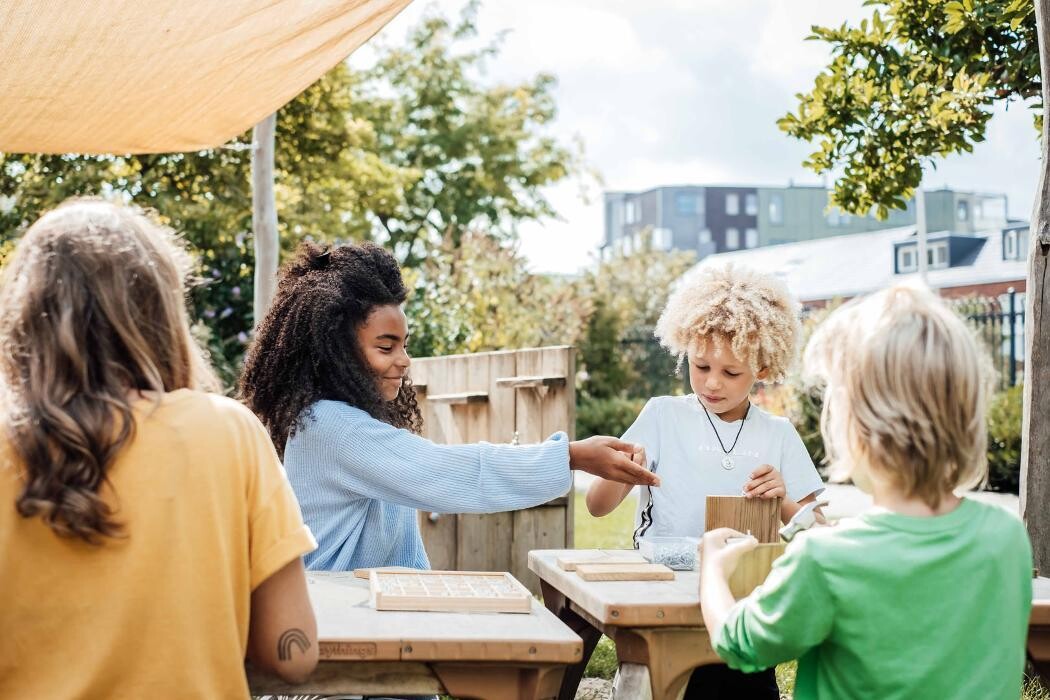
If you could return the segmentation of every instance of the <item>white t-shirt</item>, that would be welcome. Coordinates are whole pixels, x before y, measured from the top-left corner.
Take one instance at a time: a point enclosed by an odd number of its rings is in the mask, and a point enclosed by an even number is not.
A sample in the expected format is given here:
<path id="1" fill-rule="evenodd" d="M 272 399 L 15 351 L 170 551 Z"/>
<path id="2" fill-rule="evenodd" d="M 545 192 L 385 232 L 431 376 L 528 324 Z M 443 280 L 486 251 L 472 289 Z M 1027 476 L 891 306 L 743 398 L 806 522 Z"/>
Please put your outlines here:
<path id="1" fill-rule="evenodd" d="M 688 536 L 699 537 L 704 532 L 706 497 L 710 495 L 741 495 L 752 471 L 764 464 L 770 464 L 782 474 L 788 498 L 797 501 L 824 490 L 824 485 L 797 431 L 786 418 L 774 416 L 752 404 L 744 421 L 724 422 L 711 411 L 709 421 L 696 395 L 664 396 L 650 399 L 632 425 L 623 435 L 623 440 L 644 445 L 649 466 L 662 480 L 659 488 L 642 487 L 635 519 L 634 540 L 643 535 Z M 712 423 L 727 451 L 737 441 L 730 453 L 733 469 L 725 469 L 722 462 L 726 455 L 712 428 Z"/>

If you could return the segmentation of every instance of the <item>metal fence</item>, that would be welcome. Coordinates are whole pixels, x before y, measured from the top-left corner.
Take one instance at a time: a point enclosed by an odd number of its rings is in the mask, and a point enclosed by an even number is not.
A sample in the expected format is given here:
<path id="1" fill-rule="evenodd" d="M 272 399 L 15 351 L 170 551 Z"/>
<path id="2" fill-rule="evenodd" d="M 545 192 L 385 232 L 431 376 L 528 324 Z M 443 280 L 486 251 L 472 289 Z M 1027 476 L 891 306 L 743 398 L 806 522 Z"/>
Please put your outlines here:
<path id="1" fill-rule="evenodd" d="M 1025 335 L 1024 293 L 1019 293 L 1011 288 L 1007 293 L 996 297 L 971 297 L 950 301 L 951 306 L 973 326 L 988 347 L 998 374 L 999 389 L 1005 389 L 1023 381 L 1025 364 L 1024 352 Z"/>

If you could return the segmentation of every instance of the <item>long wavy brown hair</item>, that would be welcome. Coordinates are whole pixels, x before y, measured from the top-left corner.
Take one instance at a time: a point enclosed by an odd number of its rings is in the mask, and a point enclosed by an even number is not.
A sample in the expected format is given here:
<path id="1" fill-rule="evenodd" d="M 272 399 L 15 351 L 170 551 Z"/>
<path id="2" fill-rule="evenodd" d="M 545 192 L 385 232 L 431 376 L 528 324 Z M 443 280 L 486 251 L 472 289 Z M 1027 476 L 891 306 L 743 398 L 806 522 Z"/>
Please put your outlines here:
<path id="1" fill-rule="evenodd" d="M 114 505 L 100 494 L 115 458 L 136 433 L 131 401 L 142 391 L 155 397 L 180 388 L 215 388 L 218 384 L 190 333 L 184 288 L 191 262 L 171 231 L 155 223 L 137 209 L 96 200 L 70 201 L 43 216 L 26 231 L 0 276 L 0 420 L 24 475 L 24 486 L 15 504 L 21 517 L 41 517 L 56 534 L 95 543 L 123 533 Z"/>
<path id="2" fill-rule="evenodd" d="M 239 385 L 241 397 L 267 427 L 278 453 L 283 457 L 285 442 L 308 420 L 310 407 L 319 400 L 336 400 L 360 408 L 378 420 L 418 433 L 422 432 L 422 418 L 411 381 L 406 377 L 397 398 L 390 403 L 382 397 L 374 371 L 368 366 L 355 333 L 377 307 L 403 303 L 408 296 L 396 258 L 383 248 L 371 243 L 345 245 L 327 248 L 304 242 L 294 258 L 281 272 L 274 300 L 249 349 Z"/>

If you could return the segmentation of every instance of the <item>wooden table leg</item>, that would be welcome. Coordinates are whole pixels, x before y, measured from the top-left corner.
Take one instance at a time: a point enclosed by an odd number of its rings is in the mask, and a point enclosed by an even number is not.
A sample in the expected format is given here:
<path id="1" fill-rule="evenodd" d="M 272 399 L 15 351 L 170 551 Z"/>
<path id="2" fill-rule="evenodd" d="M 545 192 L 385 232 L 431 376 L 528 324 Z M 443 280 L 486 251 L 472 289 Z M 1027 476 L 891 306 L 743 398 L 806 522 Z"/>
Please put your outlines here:
<path id="1" fill-rule="evenodd" d="M 612 700 L 652 700 L 651 676 L 648 669 L 644 664 L 624 663 L 620 666 L 614 682 Z"/>
<path id="2" fill-rule="evenodd" d="M 1050 627 L 1042 627 L 1030 626 L 1027 644 L 1027 654 L 1032 666 L 1044 684 L 1050 687 Z"/>
<path id="3" fill-rule="evenodd" d="M 541 665 L 518 667 L 504 665 L 478 664 L 433 663 L 433 670 L 448 694 L 462 700 L 553 700 L 558 696 L 565 665 Z"/>
<path id="4" fill-rule="evenodd" d="M 677 700 L 683 694 L 693 669 L 711 663 L 722 663 L 711 647 L 708 635 L 702 628 L 659 627 L 655 628 L 610 628 L 605 631 L 615 640 L 621 670 L 635 664 L 647 667 L 652 700 Z M 636 674 L 636 669 L 627 669 Z M 638 682 L 632 678 L 630 682 Z"/>
<path id="5" fill-rule="evenodd" d="M 571 609 L 564 595 L 545 581 L 541 581 L 541 590 L 545 606 L 583 640 L 583 651 L 581 661 L 566 668 L 557 700 L 574 700 L 587 665 L 601 636 L 601 632 L 588 621 Z"/>

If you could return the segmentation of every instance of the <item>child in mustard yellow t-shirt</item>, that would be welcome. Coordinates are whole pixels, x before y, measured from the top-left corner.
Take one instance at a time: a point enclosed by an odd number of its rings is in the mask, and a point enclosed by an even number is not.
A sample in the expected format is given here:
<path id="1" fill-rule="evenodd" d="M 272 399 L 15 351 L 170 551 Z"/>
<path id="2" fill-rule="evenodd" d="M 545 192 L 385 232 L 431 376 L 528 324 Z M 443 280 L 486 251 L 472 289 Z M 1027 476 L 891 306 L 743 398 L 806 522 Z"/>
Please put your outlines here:
<path id="1" fill-rule="evenodd" d="M 0 698 L 247 698 L 244 658 L 290 681 L 302 680 L 316 666 L 318 647 L 301 557 L 315 546 L 265 430 L 250 411 L 234 401 L 200 389 L 215 382 L 189 332 L 183 284 L 189 262 L 172 234 L 133 208 L 81 199 L 46 213 L 23 235 L 0 280 L 0 565 Z"/>

